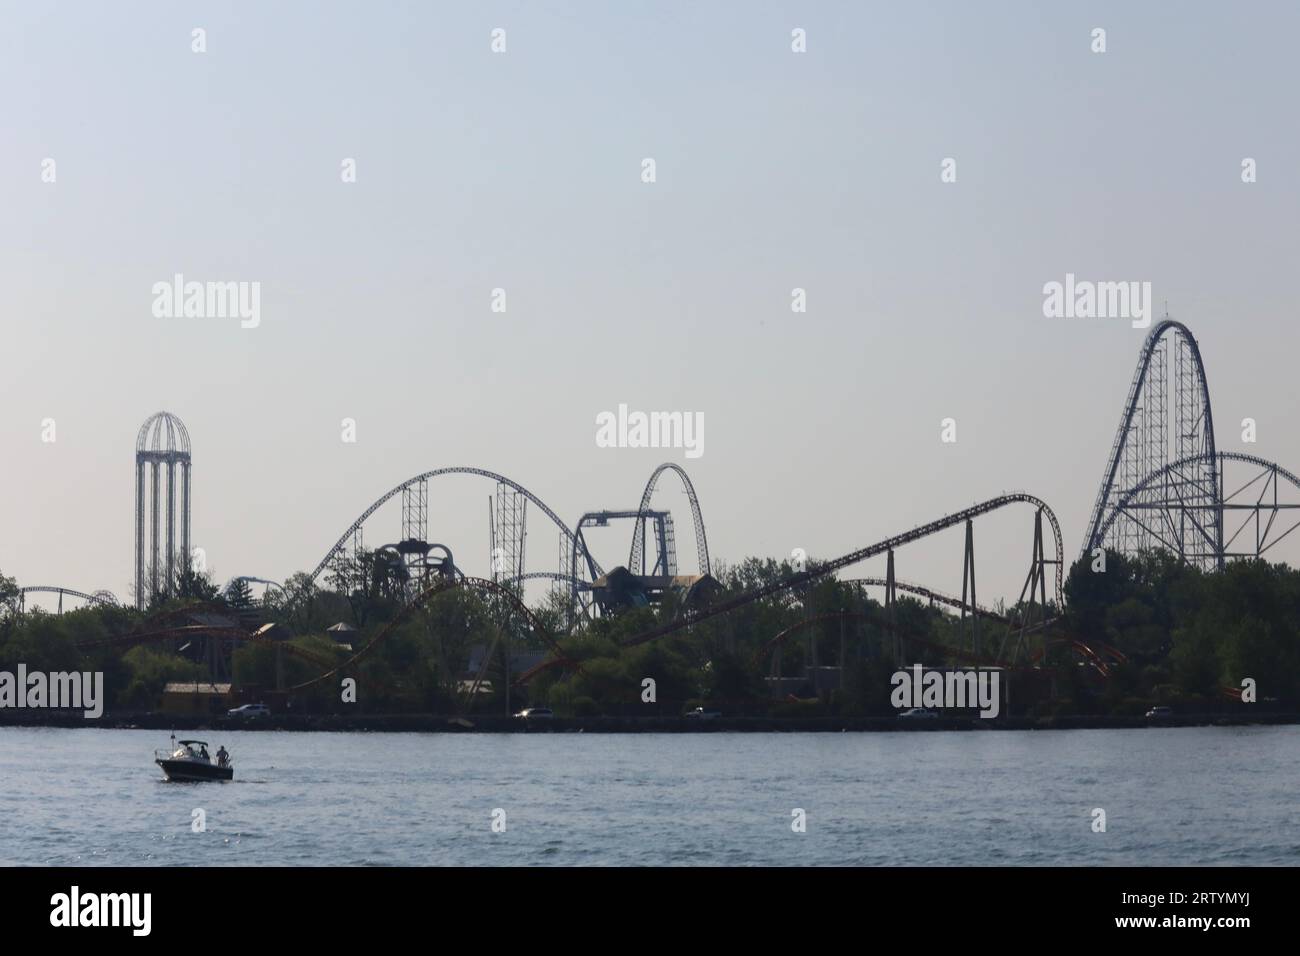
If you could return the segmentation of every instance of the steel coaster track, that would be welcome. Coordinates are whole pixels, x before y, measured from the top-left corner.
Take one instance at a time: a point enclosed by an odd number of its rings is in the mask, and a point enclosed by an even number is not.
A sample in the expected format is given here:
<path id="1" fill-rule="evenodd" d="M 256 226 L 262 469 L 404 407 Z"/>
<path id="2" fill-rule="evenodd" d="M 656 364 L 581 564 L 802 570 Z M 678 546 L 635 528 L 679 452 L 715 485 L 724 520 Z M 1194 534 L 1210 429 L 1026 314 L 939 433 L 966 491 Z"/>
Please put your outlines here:
<path id="1" fill-rule="evenodd" d="M 1275 504 L 1271 506 L 1258 501 L 1253 505 L 1238 505 L 1230 503 L 1236 496 L 1270 472 L 1285 479 L 1300 490 L 1300 477 L 1272 462 L 1257 456 L 1242 453 L 1219 451 L 1212 457 L 1208 452 L 1179 459 L 1152 473 L 1124 494 L 1116 503 L 1099 531 L 1098 540 L 1103 541 L 1112 524 L 1133 505 L 1134 500 L 1140 498 L 1143 492 L 1158 484 L 1170 475 L 1188 466 L 1214 460 L 1220 469 L 1224 461 L 1236 461 L 1260 467 L 1264 472 L 1228 496 L 1222 494 L 1223 488 L 1218 488 L 1217 503 L 1202 507 L 1220 512 L 1217 524 L 1222 534 L 1222 520 L 1221 513 L 1223 509 L 1272 510 L 1295 507 Z M 1271 547 L 1300 525 L 1294 525 L 1267 545 Z M 1176 510 L 1181 505 L 1165 503 L 1148 507 L 1172 508 Z M 1221 540 L 1217 543 L 1220 560 L 1224 555 L 1226 546 Z M 1241 532 L 1239 527 L 1232 540 Z M 1269 531 L 1273 527 L 1270 519 Z"/>
<path id="2" fill-rule="evenodd" d="M 675 472 L 680 479 L 688 497 L 696 539 L 698 570 L 701 575 L 711 574 L 707 537 L 698 498 L 693 485 L 685 470 L 671 461 L 658 466 L 652 474 L 643 492 L 639 512 L 647 512 L 660 475 L 667 470 Z M 632 545 L 627 568 L 637 575 L 642 559 L 645 517 L 637 519 L 634 529 Z"/>
<path id="3" fill-rule="evenodd" d="M 429 479 L 452 474 L 465 474 L 488 478 L 508 486 L 525 497 L 535 505 L 556 525 L 566 542 L 572 543 L 574 534 L 552 509 L 530 491 L 507 477 L 485 469 L 465 466 L 452 466 L 427 471 L 401 483 L 373 502 L 349 527 L 315 567 L 310 576 L 314 582 L 337 555 L 344 551 L 350 539 L 366 520 L 384 504 L 407 488 Z"/>
<path id="4" fill-rule="evenodd" d="M 1059 524 L 1054 514 L 1044 501 L 1026 493 L 1017 492 L 999 496 L 839 557 L 721 602 L 701 608 L 688 610 L 675 620 L 622 641 L 623 646 L 634 646 L 682 630 L 700 622 L 737 609 L 767 597 L 825 577 L 841 569 L 898 548 L 969 520 L 1015 503 L 1028 503 L 1040 509 L 1050 522 L 1056 545 L 1056 560 L 1043 562 L 1055 564 L 1055 595 L 1058 607 L 1063 605 L 1063 551 Z"/>
<path id="5" fill-rule="evenodd" d="M 1216 451 L 1211 406 L 1204 366 L 1198 343 L 1188 328 L 1181 323 L 1171 319 L 1165 319 L 1153 326 L 1144 342 L 1094 506 L 1080 554 L 1080 558 L 1087 557 L 1095 548 L 1103 546 L 1104 540 L 1101 530 L 1103 523 L 1110 524 L 1114 520 L 1106 521 L 1106 508 L 1114 489 L 1116 477 L 1137 411 L 1141 403 L 1142 390 L 1154 350 L 1164 335 L 1172 330 L 1183 336 L 1189 348 L 1194 365 L 1204 409 L 1204 426 L 1206 442 L 1205 456 L 1213 460 Z M 1215 528 L 1214 539 L 1217 553 L 1222 553 L 1222 527 L 1220 521 Z"/>

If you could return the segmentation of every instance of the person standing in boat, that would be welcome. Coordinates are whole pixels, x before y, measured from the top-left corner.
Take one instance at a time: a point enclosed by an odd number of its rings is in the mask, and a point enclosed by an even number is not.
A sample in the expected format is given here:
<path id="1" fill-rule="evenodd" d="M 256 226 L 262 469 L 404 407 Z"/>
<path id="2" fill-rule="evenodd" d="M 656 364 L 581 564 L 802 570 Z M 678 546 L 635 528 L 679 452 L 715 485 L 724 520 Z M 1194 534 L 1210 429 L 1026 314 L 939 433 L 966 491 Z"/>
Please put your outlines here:
<path id="1" fill-rule="evenodd" d="M 217 756 L 218 766 L 225 767 L 227 764 L 229 756 L 223 745 L 218 749 Z"/>

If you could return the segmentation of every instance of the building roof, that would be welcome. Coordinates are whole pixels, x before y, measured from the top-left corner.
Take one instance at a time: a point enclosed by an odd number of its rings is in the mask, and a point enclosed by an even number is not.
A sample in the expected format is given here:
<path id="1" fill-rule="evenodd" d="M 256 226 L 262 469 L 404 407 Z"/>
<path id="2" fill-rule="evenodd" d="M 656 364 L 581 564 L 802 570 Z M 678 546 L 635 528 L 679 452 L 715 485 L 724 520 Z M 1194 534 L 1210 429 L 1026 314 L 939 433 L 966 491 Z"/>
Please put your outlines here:
<path id="1" fill-rule="evenodd" d="M 523 673 L 545 660 L 548 656 L 546 652 L 530 651 L 511 651 L 509 659 L 509 666 L 512 673 Z M 482 667 L 484 657 L 489 649 L 483 643 L 470 646 L 469 657 L 465 670 L 465 675 L 476 675 Z"/>
<path id="2" fill-rule="evenodd" d="M 193 624 L 206 627 L 223 628 L 234 628 L 239 626 L 237 620 L 230 616 L 224 614 L 207 612 L 193 612 L 186 615 Z"/>

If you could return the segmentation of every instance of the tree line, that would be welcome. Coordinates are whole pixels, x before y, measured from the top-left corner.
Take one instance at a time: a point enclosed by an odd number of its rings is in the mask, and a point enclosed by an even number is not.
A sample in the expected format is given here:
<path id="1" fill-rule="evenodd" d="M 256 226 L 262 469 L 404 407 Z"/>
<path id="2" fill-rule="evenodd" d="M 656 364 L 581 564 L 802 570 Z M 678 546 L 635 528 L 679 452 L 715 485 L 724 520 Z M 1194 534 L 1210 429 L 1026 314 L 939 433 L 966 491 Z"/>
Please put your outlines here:
<path id="1" fill-rule="evenodd" d="M 888 716 L 890 678 L 900 665 L 953 666 L 1003 662 L 1012 714 L 1139 714 L 1156 703 L 1199 714 L 1240 708 L 1243 681 L 1253 681 L 1258 707 L 1294 710 L 1300 698 L 1300 571 L 1261 560 L 1233 562 L 1219 573 L 1204 573 L 1160 551 L 1131 558 L 1108 552 L 1101 572 L 1090 559 L 1074 564 L 1065 582 L 1065 608 L 998 607 L 1002 619 L 971 619 L 906 595 L 887 608 L 860 585 L 830 577 L 774 594 L 654 641 L 627 647 L 626 640 L 683 612 L 680 596 L 670 595 L 660 604 L 584 619 L 567 635 L 568 593 L 551 592 L 532 602 L 530 617 L 494 595 L 451 587 L 414 609 L 407 604 L 408 582 L 393 581 L 393 569 L 365 553 L 341 561 L 319 584 L 301 572 L 256 601 L 244 581 L 222 592 L 205 573 L 180 566 L 170 597 L 157 595 L 146 609 L 93 605 L 57 615 L 19 607 L 17 582 L 0 574 L 0 670 L 103 670 L 111 709 L 141 711 L 156 708 L 166 682 L 209 679 L 201 641 L 161 640 L 114 647 L 85 645 L 145 629 L 161 615 L 222 614 L 249 627 L 266 622 L 280 625 L 278 641 L 239 641 L 229 654 L 235 686 L 271 690 L 305 682 L 345 662 L 383 630 L 387 637 L 360 661 L 294 698 L 295 710 L 402 713 L 501 713 L 527 705 L 552 707 L 559 714 L 667 715 L 695 705 L 715 706 L 730 714 Z M 717 601 L 786 578 L 795 571 L 788 562 L 750 558 L 717 571 Z M 526 685 L 517 684 L 520 668 L 555 657 L 546 635 L 554 637 L 567 664 L 540 668 Z M 356 703 L 344 703 L 338 687 L 345 676 L 357 681 Z M 1020 633 L 1015 622 L 1034 621 L 1045 611 L 1054 623 Z M 355 629 L 341 642 L 326 630 L 341 621 Z"/>

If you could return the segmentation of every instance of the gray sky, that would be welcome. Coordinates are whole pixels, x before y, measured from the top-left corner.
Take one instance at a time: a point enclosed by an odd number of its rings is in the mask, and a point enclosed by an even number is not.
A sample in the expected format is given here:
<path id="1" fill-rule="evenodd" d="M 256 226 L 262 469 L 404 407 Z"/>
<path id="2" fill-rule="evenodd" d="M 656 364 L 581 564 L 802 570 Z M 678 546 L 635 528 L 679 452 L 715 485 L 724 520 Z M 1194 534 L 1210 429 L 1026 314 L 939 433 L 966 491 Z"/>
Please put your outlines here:
<path id="1" fill-rule="evenodd" d="M 193 535 L 219 580 L 239 573 L 278 578 L 313 565 L 370 501 L 418 471 L 472 464 L 514 477 L 572 523 L 584 509 L 634 507 L 651 469 L 666 458 L 686 466 L 700 495 L 714 556 L 839 554 L 1013 488 L 1046 498 L 1062 522 L 1067 560 L 1077 553 L 1143 335 L 1123 319 L 1045 319 L 1042 286 L 1071 272 L 1085 279 L 1150 281 L 1157 306 L 1190 325 L 1204 351 L 1221 449 L 1249 451 L 1300 470 L 1295 384 L 1300 138 L 1295 124 L 1300 16 L 1294 4 L 428 3 L 129 4 L 0 2 L 0 235 L 4 320 L 0 569 L 26 583 L 128 592 L 132 573 L 133 445 L 140 422 L 164 407 L 184 419 L 194 442 Z M 486 572 L 488 481 L 453 477 L 433 484 L 431 532 L 472 572 Z M 596 447 L 595 417 L 619 406 L 703 414 L 705 453 Z M 244 330 L 236 318 L 155 318 L 151 287 L 179 272 L 189 280 L 261 282 L 260 326 Z M 1030 513 L 1022 508 L 976 525 L 981 600 L 1017 593 L 1027 565 Z M 898 575 L 944 590 L 961 590 L 960 531 L 898 556 Z M 694 569 L 685 498 L 668 478 L 655 504 L 675 511 L 683 570 Z M 555 567 L 555 534 L 530 512 L 530 570 Z M 606 566 L 625 561 L 629 526 L 591 537 Z M 396 539 L 396 504 L 366 534 L 372 545 Z M 1258 419 L 1258 444 L 1240 444 L 1244 416 Z M 957 419 L 957 444 L 940 442 L 940 419 Z M 957 160 L 957 183 L 940 183 L 943 158 Z M 794 287 L 807 289 L 808 312 L 790 312 Z M 791 52 L 791 29 L 807 30 L 807 53 Z M 1242 158 L 1257 160 L 1258 182 L 1241 182 Z M 357 442 L 341 442 L 341 418 L 357 420 Z M 492 289 L 507 290 L 507 312 L 490 311 Z M 490 52 L 495 27 L 506 29 L 507 53 Z M 1107 52 L 1091 52 L 1093 28 L 1107 30 Z M 206 53 L 191 52 L 193 28 L 206 29 Z M 356 159 L 357 182 L 341 182 L 341 162 Z M 656 182 L 640 181 L 644 157 L 656 160 Z M 55 418 L 57 441 L 42 442 L 43 419 Z M 44 159 L 56 160 L 57 181 L 42 182 Z"/>

